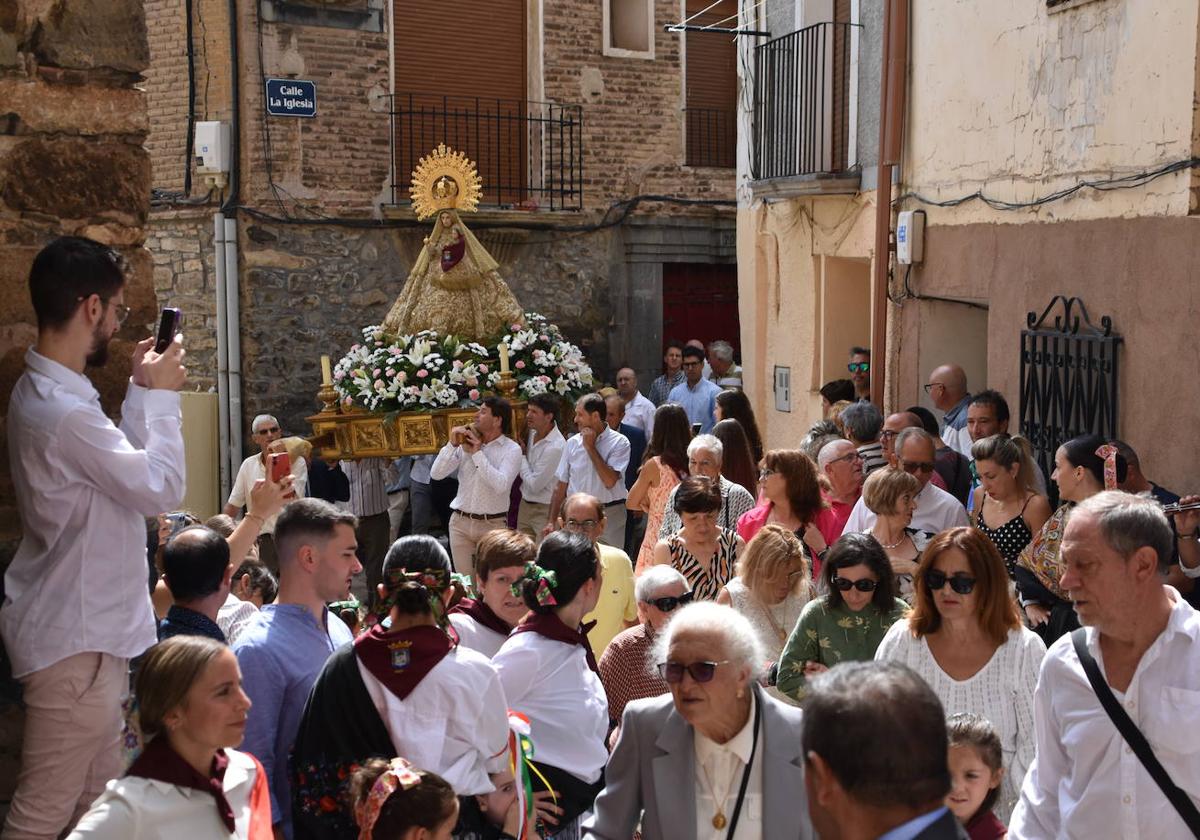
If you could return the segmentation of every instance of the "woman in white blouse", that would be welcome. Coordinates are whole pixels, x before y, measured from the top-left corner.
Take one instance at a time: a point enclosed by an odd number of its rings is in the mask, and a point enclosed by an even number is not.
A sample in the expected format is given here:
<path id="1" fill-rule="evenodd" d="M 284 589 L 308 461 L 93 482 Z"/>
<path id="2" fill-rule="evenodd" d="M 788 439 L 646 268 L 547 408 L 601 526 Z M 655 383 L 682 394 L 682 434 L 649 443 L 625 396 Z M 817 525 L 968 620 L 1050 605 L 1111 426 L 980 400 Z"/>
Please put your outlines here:
<path id="1" fill-rule="evenodd" d="M 514 595 L 513 586 L 523 574 L 526 564 L 533 561 L 536 555 L 534 541 L 527 535 L 517 531 L 502 529 L 489 532 L 478 542 L 474 555 L 474 580 L 477 597 L 463 599 L 450 611 L 449 620 L 458 636 L 460 644 L 491 657 L 497 653 L 513 628 L 528 611 L 518 591 Z"/>
<path id="2" fill-rule="evenodd" d="M 938 694 L 947 715 L 968 711 L 990 721 L 1000 735 L 1006 771 L 995 813 L 1003 822 L 1008 820 L 1035 752 L 1033 696 L 1045 647 L 1040 638 L 1022 625 L 1015 602 L 1010 598 L 1005 563 L 990 539 L 974 528 L 960 527 L 941 532 L 926 547 L 916 573 L 914 606 L 907 620 L 893 624 L 878 648 L 875 659 L 899 662 L 913 668 Z"/>
<path id="3" fill-rule="evenodd" d="M 591 809 L 595 797 L 603 785 L 602 776 L 607 757 L 605 742 L 608 722 L 608 702 L 581 618 L 596 608 L 601 586 L 601 569 L 595 547 L 588 537 L 563 530 L 551 533 L 539 547 L 536 564 L 530 564 L 521 583 L 522 596 L 531 613 L 518 626 L 493 659 L 511 709 L 529 718 L 538 774 L 534 774 L 534 789 L 544 789 L 543 776 L 560 796 L 562 833 L 573 832 L 575 819 Z"/>

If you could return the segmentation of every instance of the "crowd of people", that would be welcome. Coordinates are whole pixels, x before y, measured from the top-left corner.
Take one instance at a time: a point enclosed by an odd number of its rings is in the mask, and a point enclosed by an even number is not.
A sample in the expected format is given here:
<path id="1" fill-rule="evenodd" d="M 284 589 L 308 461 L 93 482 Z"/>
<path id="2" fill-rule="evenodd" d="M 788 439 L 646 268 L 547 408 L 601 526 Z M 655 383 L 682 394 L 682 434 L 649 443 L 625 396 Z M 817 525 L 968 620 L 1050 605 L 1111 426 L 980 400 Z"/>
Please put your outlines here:
<path id="1" fill-rule="evenodd" d="M 151 338 L 136 346 L 119 428 L 106 417 L 84 370 L 105 364 L 110 339 L 128 314 L 124 264 L 112 250 L 84 238 L 60 238 L 40 252 L 29 279 L 39 332 L 8 410 L 10 457 L 25 536 L 6 574 L 0 633 L 27 712 L 20 775 L 2 838 L 357 838 L 368 840 L 587 838 L 1011 838 L 1200 836 L 1200 652 L 1195 580 L 1200 574 L 1200 511 L 1163 509 L 1180 498 L 1149 481 L 1129 444 L 1086 435 L 1062 442 L 1045 477 L 1028 442 L 1009 433 L 1009 404 L 997 390 L 970 391 L 964 371 L 952 362 L 933 369 L 925 389 L 942 420 L 918 405 L 886 416 L 870 400 L 870 349 L 851 348 L 847 377 L 820 389 L 826 414 L 796 446 L 766 449 L 729 342 L 667 344 L 663 371 L 642 395 L 637 370 L 620 367 L 613 387 L 578 399 L 571 418 L 555 396 L 531 398 L 520 435 L 509 402 L 489 396 L 435 455 L 328 462 L 264 413 L 249 428 L 259 451 L 244 461 L 222 513 L 204 522 L 179 509 L 185 485 L 179 392 L 185 381 L 183 336 L 159 350 Z M 287 452 L 287 475 L 274 474 L 275 455 Z"/>

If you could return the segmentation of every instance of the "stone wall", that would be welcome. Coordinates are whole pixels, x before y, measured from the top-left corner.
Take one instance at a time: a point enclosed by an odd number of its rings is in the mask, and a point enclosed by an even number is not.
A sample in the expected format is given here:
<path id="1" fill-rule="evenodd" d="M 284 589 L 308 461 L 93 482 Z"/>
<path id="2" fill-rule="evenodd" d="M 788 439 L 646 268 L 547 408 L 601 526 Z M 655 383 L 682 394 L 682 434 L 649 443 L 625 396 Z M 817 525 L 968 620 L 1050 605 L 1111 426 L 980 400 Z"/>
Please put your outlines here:
<path id="1" fill-rule="evenodd" d="M 36 329 L 27 286 L 29 267 L 38 250 L 59 234 L 83 234 L 119 247 L 132 264 L 124 298 L 134 311 L 111 345 L 109 365 L 88 372 L 108 412 L 116 413 L 123 393 L 133 344 L 157 318 L 149 253 L 141 248 L 150 190 L 150 161 L 142 146 L 148 127 L 145 98 L 137 85 L 149 58 L 141 0 L 62 0 L 54 4 L 33 0 L 0 0 L 0 217 L 0 437 L 6 437 L 6 413 L 12 389 L 23 368 L 24 350 L 36 340 Z M 18 767 L 22 716 L 11 683 L 0 680 L 0 818 L 10 802 Z M 0 568 L 7 565 L 21 537 L 6 440 L 0 440 Z"/>
<path id="2" fill-rule="evenodd" d="M 177 307 L 183 310 L 185 320 L 183 329 L 186 345 L 189 389 L 205 391 L 215 388 L 217 360 L 216 281 L 213 239 L 213 211 L 209 208 L 159 210 L 151 215 L 147 228 L 146 246 L 152 255 L 154 286 L 159 305 Z"/>

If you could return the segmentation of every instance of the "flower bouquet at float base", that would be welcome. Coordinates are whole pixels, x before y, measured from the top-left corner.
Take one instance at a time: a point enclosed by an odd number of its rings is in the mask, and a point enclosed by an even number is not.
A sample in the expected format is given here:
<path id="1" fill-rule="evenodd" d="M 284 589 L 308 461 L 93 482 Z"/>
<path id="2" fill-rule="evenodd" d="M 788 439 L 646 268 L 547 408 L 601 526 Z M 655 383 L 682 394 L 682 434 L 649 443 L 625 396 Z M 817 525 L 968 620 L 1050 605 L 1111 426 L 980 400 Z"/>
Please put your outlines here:
<path id="1" fill-rule="evenodd" d="M 477 405 L 489 392 L 498 392 L 503 355 L 521 398 L 544 393 L 555 393 L 571 401 L 591 391 L 594 378 L 581 350 L 564 338 L 558 328 L 538 313 L 526 312 L 526 325 L 512 324 L 506 332 L 481 344 L 427 329 L 411 335 L 389 336 L 380 325 L 363 329 L 363 341 L 353 346 L 333 368 L 333 387 L 344 408 L 358 407 L 370 412 L 397 412 L 428 411 Z"/>

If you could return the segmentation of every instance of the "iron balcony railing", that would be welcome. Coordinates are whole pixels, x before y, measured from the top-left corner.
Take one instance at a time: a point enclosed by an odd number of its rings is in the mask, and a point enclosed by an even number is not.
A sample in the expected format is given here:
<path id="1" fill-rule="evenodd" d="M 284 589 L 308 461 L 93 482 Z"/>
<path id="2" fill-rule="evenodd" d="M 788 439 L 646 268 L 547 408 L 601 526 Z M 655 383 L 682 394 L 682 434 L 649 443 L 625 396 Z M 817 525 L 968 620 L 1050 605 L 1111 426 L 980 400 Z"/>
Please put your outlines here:
<path id="1" fill-rule="evenodd" d="M 853 24 L 827 22 L 816 24 L 765 43 L 755 48 L 754 120 L 752 175 L 757 180 L 816 173 L 834 173 L 846 171 L 855 162 L 848 160 L 850 133 L 850 73 Z"/>
<path id="2" fill-rule="evenodd" d="M 482 205 L 530 210 L 578 210 L 582 208 L 583 159 L 582 108 L 578 105 L 419 93 L 399 93 L 391 96 L 391 148 L 393 164 L 392 204 L 409 204 L 409 179 L 419 160 L 441 143 L 465 153 L 475 163 L 483 185 Z"/>
<path id="3" fill-rule="evenodd" d="M 686 166 L 697 167 L 735 168 L 736 164 L 736 111 L 730 110 L 688 107 L 685 111 L 686 145 Z"/>

